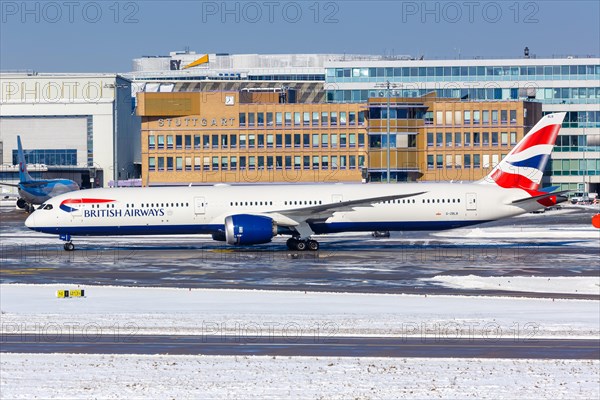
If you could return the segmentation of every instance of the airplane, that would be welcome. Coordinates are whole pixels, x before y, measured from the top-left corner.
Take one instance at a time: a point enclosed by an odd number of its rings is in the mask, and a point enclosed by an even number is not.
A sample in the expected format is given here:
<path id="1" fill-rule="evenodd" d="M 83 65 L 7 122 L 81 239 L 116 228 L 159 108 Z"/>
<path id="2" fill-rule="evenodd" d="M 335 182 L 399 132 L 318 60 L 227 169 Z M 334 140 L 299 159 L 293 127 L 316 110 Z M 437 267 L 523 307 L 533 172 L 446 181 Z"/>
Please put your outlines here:
<path id="1" fill-rule="evenodd" d="M 52 179 L 48 180 L 40 179 L 33 179 L 29 174 L 27 170 L 27 166 L 22 148 L 20 136 L 17 136 L 19 175 L 19 184 L 5 183 L 1 182 L 0 185 L 17 187 L 20 198 L 17 201 L 17 207 L 24 209 L 31 213 L 35 210 L 34 205 L 38 205 L 42 204 L 49 199 L 58 195 L 80 189 L 79 185 L 74 181 L 66 179 Z"/>
<path id="2" fill-rule="evenodd" d="M 286 245 L 291 251 L 318 250 L 320 245 L 313 235 L 357 231 L 445 230 L 478 224 L 518 215 L 556 204 L 560 196 L 568 191 L 551 192 L 539 190 L 544 169 L 566 113 L 556 113 L 544 116 L 531 130 L 485 178 L 473 183 L 329 184 L 234 185 L 220 184 L 204 186 L 91 189 L 60 195 L 49 200 L 25 220 L 25 225 L 35 231 L 59 235 L 67 251 L 74 251 L 73 236 L 149 235 L 158 234 L 212 234 L 212 239 L 232 245 L 248 245 L 268 243 L 277 235 L 289 235 Z"/>

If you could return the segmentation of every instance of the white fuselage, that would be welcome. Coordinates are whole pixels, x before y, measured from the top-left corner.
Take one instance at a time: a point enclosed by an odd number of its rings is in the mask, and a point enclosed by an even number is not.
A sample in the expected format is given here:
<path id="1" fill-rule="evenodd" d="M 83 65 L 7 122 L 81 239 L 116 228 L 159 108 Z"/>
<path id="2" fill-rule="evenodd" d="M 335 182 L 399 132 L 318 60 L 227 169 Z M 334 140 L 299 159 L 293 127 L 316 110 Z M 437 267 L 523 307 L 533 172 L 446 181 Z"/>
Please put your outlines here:
<path id="1" fill-rule="evenodd" d="M 232 215 L 245 214 L 271 216 L 280 212 L 339 202 L 377 197 L 423 193 L 409 197 L 366 206 L 357 206 L 348 211 L 340 211 L 327 218 L 308 219 L 307 223 L 316 234 L 339 232 L 385 230 L 389 231 L 434 230 L 450 229 L 504 218 L 528 212 L 543 207 L 536 203 L 510 204 L 515 200 L 530 196 L 522 189 L 505 189 L 486 184 L 437 183 L 408 183 L 404 184 L 369 184 L 259 185 L 137 188 L 93 189 L 67 193 L 50 199 L 26 220 L 27 227 L 41 232 L 66 235 L 116 235 L 213 233 L 223 231 L 225 218 Z"/>

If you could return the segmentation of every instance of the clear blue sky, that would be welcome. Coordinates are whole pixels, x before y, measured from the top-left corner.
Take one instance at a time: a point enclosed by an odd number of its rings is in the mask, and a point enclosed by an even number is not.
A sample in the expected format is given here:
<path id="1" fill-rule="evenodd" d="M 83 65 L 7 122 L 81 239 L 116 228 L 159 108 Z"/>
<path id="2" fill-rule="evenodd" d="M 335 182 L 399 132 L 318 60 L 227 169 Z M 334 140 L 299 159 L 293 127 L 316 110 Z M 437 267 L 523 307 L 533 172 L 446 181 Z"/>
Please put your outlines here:
<path id="1" fill-rule="evenodd" d="M 31 69 L 41 72 L 126 72 L 131 70 L 131 60 L 142 55 L 166 55 L 170 51 L 183 49 L 187 46 L 198 53 L 324 53 L 405 54 L 430 58 L 456 58 L 460 51 L 461 58 L 484 57 L 521 57 L 525 46 L 539 56 L 600 54 L 600 2 L 596 0 L 584 1 L 366 1 L 215 1 L 59 1 L 29 2 L 0 0 L 0 69 Z"/>

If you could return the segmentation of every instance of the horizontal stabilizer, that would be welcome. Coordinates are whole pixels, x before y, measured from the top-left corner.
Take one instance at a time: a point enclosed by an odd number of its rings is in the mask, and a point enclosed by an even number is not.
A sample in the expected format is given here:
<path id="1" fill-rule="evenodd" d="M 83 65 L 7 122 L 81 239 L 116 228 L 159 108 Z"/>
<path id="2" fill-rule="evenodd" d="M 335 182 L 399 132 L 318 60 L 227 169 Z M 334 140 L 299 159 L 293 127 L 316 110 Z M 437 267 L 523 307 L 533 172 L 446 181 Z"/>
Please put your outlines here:
<path id="1" fill-rule="evenodd" d="M 549 193 L 544 193 L 540 195 L 529 197 L 523 198 L 516 200 L 512 201 L 511 205 L 512 204 L 519 204 L 524 203 L 530 201 L 536 201 L 548 198 L 554 196 L 559 196 L 564 194 L 570 192 L 569 190 L 563 190 L 565 191 L 561 191 Z"/>

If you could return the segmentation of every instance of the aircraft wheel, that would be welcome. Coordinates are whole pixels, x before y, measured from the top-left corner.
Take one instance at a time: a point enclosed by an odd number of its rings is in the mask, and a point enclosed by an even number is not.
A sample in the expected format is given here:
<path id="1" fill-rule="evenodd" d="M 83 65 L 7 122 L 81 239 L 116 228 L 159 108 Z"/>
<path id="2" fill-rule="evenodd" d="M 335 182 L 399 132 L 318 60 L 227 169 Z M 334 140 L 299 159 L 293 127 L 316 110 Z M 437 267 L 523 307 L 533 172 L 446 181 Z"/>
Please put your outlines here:
<path id="1" fill-rule="evenodd" d="M 317 241 L 313 240 L 309 240 L 307 244 L 309 250 L 314 251 L 320 250 L 319 249 L 319 244 Z"/>
<path id="2" fill-rule="evenodd" d="M 28 211 L 30 214 L 34 212 L 35 211 L 35 207 L 33 205 L 29 205 L 28 207 Z"/>
<path id="3" fill-rule="evenodd" d="M 74 244 L 72 242 L 68 242 L 64 244 L 64 250 L 67 251 L 73 251 L 75 248 Z"/>
<path id="4" fill-rule="evenodd" d="M 297 240 L 297 242 L 295 246 L 297 251 L 302 251 L 306 250 L 307 246 L 307 242 L 303 240 Z"/>
<path id="5" fill-rule="evenodd" d="M 296 243 L 298 240 L 294 238 L 289 238 L 286 243 L 287 246 L 289 250 L 296 250 Z"/>

